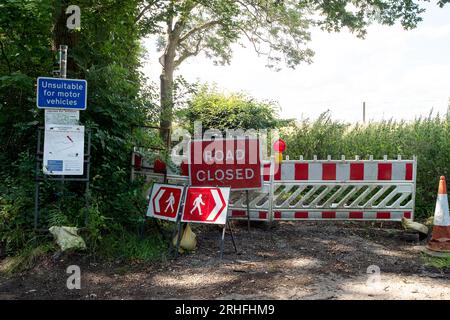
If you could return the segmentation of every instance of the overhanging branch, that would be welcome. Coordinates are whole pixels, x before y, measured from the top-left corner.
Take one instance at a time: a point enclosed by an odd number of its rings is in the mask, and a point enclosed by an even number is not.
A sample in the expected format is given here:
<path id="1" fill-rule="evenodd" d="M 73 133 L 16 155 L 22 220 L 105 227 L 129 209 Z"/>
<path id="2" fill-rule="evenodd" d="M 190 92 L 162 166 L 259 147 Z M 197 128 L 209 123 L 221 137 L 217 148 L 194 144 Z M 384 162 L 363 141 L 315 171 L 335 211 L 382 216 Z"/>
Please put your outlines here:
<path id="1" fill-rule="evenodd" d="M 138 15 L 135 20 L 135 23 L 137 23 L 151 7 L 155 4 L 156 4 L 157 0 L 155 0 L 151 2 L 146 6 L 142 9 Z"/>
<path id="2" fill-rule="evenodd" d="M 189 57 L 198 55 L 201 49 L 201 43 L 203 39 L 200 37 L 197 42 L 195 48 L 195 49 L 193 52 L 188 50 L 187 48 L 184 48 L 184 50 L 182 54 L 180 56 L 174 63 L 175 68 L 177 67 L 185 60 Z"/>
<path id="3" fill-rule="evenodd" d="M 193 28 L 180 38 L 180 43 L 182 42 L 194 34 L 201 31 L 209 28 L 213 26 L 218 24 L 223 21 L 223 19 L 219 19 L 217 20 L 213 20 L 198 26 Z"/>

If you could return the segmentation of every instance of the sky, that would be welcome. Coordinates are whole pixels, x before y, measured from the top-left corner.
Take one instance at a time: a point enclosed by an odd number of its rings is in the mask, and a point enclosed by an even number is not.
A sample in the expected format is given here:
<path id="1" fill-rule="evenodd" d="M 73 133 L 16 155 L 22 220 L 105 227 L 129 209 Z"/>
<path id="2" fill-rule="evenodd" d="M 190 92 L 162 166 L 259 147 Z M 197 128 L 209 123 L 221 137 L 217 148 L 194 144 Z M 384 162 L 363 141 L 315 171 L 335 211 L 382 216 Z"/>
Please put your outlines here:
<path id="1" fill-rule="evenodd" d="M 315 119 L 323 112 L 330 110 L 333 119 L 351 122 L 362 121 L 362 104 L 366 101 L 366 120 L 373 121 L 384 119 L 411 120 L 418 116 L 428 116 L 430 112 L 444 114 L 447 110 L 450 100 L 450 6 L 440 8 L 433 2 L 424 6 L 427 10 L 423 15 L 423 20 L 416 29 L 407 31 L 402 29 L 400 25 L 390 26 L 370 25 L 366 39 L 359 39 L 348 31 L 329 33 L 319 30 L 312 30 L 312 40 L 308 46 L 316 52 L 312 64 L 302 64 L 294 70 L 285 67 L 277 73 L 265 67 L 266 58 L 258 56 L 250 46 L 246 48 L 236 46 L 231 64 L 224 66 L 214 66 L 212 61 L 201 55 L 186 60 L 176 72 L 190 82 L 215 83 L 218 89 L 224 93 L 243 92 L 257 99 L 276 101 L 280 107 L 280 116 L 284 118 Z M 158 82 L 161 67 L 158 62 L 159 55 L 156 51 L 154 37 L 143 41 L 148 52 L 143 69 L 144 73 L 153 81 Z"/>

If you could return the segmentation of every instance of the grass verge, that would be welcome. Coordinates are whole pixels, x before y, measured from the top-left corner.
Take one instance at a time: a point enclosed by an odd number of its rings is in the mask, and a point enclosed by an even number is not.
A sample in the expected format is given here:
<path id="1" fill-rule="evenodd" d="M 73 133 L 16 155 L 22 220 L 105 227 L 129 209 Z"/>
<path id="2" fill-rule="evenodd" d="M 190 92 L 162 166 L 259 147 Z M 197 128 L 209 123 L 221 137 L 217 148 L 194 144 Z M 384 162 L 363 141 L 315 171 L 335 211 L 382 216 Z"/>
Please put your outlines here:
<path id="1" fill-rule="evenodd" d="M 432 257 L 424 255 L 425 264 L 436 268 L 440 270 L 449 269 L 450 269 L 450 256 L 446 257 Z"/>
<path id="2" fill-rule="evenodd" d="M 17 255 L 12 257 L 8 257 L 0 261 L 0 273 L 7 276 L 30 269 L 34 266 L 39 258 L 44 255 L 55 250 L 55 245 L 52 243 L 47 243 L 34 247 L 27 247 L 23 250 Z"/>
<path id="3" fill-rule="evenodd" d="M 102 259 L 111 260 L 141 261 L 146 262 L 165 259 L 167 254 L 168 244 L 159 233 L 152 233 L 151 235 L 141 236 L 128 232 L 122 233 L 114 233 L 103 236 L 97 251 L 95 255 Z"/>

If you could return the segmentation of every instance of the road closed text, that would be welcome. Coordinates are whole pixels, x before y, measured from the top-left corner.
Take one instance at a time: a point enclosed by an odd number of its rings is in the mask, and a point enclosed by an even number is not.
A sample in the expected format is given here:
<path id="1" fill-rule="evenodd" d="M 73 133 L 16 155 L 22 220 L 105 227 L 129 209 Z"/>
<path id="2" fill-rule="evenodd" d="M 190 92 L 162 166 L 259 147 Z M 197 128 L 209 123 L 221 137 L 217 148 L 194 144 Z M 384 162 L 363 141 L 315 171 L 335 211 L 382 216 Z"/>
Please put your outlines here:
<path id="1" fill-rule="evenodd" d="M 259 139 L 229 139 L 210 141 L 192 141 L 190 145 L 189 173 L 191 185 L 196 186 L 227 186 L 233 189 L 256 189 L 261 188 L 262 184 L 260 150 Z"/>
<path id="2" fill-rule="evenodd" d="M 231 163 L 238 162 L 245 163 L 246 158 L 245 154 L 245 150 L 241 149 L 240 149 L 233 150 L 228 150 L 224 152 L 225 151 L 219 150 L 205 150 L 203 154 L 204 159 L 203 159 L 206 164 L 221 163 Z"/>
<path id="3" fill-rule="evenodd" d="M 196 173 L 196 177 L 197 181 L 203 182 L 222 181 L 246 180 L 250 180 L 255 177 L 255 173 L 254 169 L 248 168 L 242 168 L 238 169 L 214 169 L 198 170 Z"/>

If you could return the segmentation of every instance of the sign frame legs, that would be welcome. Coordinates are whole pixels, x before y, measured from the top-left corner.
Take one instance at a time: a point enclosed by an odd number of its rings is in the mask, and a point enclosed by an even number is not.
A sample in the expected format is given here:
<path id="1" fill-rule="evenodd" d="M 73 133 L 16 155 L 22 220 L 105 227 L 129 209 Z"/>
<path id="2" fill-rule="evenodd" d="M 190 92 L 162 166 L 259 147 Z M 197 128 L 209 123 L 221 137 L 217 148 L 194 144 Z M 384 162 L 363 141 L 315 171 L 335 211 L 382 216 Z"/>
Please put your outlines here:
<path id="1" fill-rule="evenodd" d="M 220 245 L 220 253 L 219 258 L 221 262 L 223 258 L 224 248 L 225 235 L 227 226 L 228 226 L 230 233 L 231 238 L 234 249 L 236 254 L 238 254 L 237 246 L 236 245 L 233 232 L 230 221 L 229 222 L 228 215 L 227 216 L 226 222 L 224 225 L 222 231 Z"/>
<path id="2" fill-rule="evenodd" d="M 175 259 L 178 258 L 180 246 L 182 236 L 183 228 L 184 223 L 181 222 L 181 218 L 178 222 L 177 227 L 177 238 L 175 252 Z"/>
<path id="3" fill-rule="evenodd" d="M 177 239 L 175 249 L 175 259 L 177 259 L 179 254 L 180 245 L 181 241 L 183 228 L 183 224 L 181 221 L 182 214 L 184 209 L 184 203 L 187 192 L 187 186 L 185 185 L 183 189 L 183 192 L 181 196 L 181 202 L 179 210 L 177 216 L 176 229 L 175 227 L 174 234 L 176 230 L 177 232 Z M 174 235 L 173 235 L 170 240 L 170 246 L 172 249 L 173 243 L 172 245 Z"/>
<path id="4" fill-rule="evenodd" d="M 249 195 L 249 190 L 246 190 L 246 203 L 247 219 L 247 229 L 249 233 L 250 231 L 250 212 Z"/>

